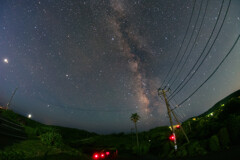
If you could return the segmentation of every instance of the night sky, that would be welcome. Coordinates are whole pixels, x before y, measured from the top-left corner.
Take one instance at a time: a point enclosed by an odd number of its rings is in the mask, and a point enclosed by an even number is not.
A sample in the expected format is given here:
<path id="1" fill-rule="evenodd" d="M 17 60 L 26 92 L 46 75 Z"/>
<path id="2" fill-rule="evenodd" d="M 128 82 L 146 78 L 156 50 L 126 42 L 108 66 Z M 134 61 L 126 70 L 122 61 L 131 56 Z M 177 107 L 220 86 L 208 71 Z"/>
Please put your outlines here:
<path id="1" fill-rule="evenodd" d="M 10 109 L 25 116 L 32 113 L 32 119 L 39 121 L 46 124 L 72 127 L 100 133 L 129 132 L 134 126 L 130 119 L 131 114 L 137 112 L 141 118 L 138 125 L 140 131 L 147 130 L 157 126 L 169 125 L 165 103 L 160 98 L 157 91 L 160 86 L 172 89 L 167 94 L 169 96 L 189 72 L 194 75 L 182 90 L 177 93 L 170 103 L 172 108 L 184 100 L 208 78 L 229 51 L 240 34 L 240 0 L 234 0 L 166 0 L 79 0 L 0 0 L 0 104 L 6 106 L 14 89 L 19 87 L 13 99 Z M 240 39 L 229 55 L 216 72 L 196 93 L 175 110 L 181 121 L 204 112 L 221 99 L 240 88 Z M 198 62 L 199 65 L 203 61 L 199 69 L 190 71 L 203 51 L 203 55 Z M 173 67 L 168 76 L 166 76 L 172 65 Z M 206 59 L 202 58 L 207 54 Z"/>

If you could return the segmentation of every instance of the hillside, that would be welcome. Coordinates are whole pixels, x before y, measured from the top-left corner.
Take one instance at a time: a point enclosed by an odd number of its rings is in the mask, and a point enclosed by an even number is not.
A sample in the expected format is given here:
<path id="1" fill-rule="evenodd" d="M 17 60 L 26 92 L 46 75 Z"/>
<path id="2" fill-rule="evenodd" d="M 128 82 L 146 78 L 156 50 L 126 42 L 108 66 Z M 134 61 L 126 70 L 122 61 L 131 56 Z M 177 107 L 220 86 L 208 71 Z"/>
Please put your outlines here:
<path id="1" fill-rule="evenodd" d="M 121 133 L 108 135 L 99 135 L 82 130 L 75 129 L 56 126 L 48 126 L 19 115 L 11 111 L 1 110 L 0 114 L 1 126 L 11 126 L 12 130 L 8 128 L 7 132 L 12 134 L 9 136 L 1 134 L 1 146 L 8 137 L 9 144 L 4 144 L 5 146 L 0 152 L 0 160 L 9 159 L 5 157 L 11 157 L 12 160 L 24 157 L 27 159 L 74 159 L 89 159 L 94 150 L 106 148 L 117 148 L 119 152 L 119 160 L 136 159 L 140 158 L 151 159 L 170 159 L 175 158 L 194 159 L 198 159 L 197 157 L 208 159 L 208 157 L 212 157 L 211 159 L 218 157 L 218 159 L 224 158 L 225 159 L 240 155 L 240 141 L 239 137 L 240 133 L 240 91 L 237 91 L 221 100 L 206 112 L 196 117 L 191 118 L 182 123 L 181 127 L 183 127 L 190 140 L 190 143 L 187 142 L 180 129 L 176 130 L 178 150 L 175 155 L 173 148 L 174 144 L 168 138 L 171 132 L 168 126 L 159 127 L 143 132 L 139 133 L 140 147 L 136 146 L 136 138 L 134 133 L 130 134 Z M 15 134 L 15 133 L 22 137 L 22 138 L 11 136 Z M 227 157 L 224 157 L 224 153 L 229 153 Z M 8 121 L 8 122 L 1 120 L 2 118 Z"/>
<path id="2" fill-rule="evenodd" d="M 208 115 L 212 112 L 226 103 L 232 98 L 235 98 L 240 97 L 240 90 L 238 90 L 234 92 L 218 102 L 212 107 L 208 110 L 202 114 L 197 117 L 199 117 Z"/>
<path id="3" fill-rule="evenodd" d="M 70 128 L 61 127 L 57 126 L 53 126 L 45 125 L 25 117 L 15 113 L 10 110 L 4 110 L 0 109 L 0 144 L 2 151 L 0 149 L 0 160 L 10 159 L 8 158 L 11 157 L 11 160 L 18 159 L 39 159 L 43 158 L 54 159 L 69 159 L 65 157 L 73 159 L 89 159 L 88 155 L 85 155 L 80 151 L 70 147 L 75 144 L 75 141 L 84 139 L 95 136 L 98 134 L 87 132 L 87 131 Z"/>

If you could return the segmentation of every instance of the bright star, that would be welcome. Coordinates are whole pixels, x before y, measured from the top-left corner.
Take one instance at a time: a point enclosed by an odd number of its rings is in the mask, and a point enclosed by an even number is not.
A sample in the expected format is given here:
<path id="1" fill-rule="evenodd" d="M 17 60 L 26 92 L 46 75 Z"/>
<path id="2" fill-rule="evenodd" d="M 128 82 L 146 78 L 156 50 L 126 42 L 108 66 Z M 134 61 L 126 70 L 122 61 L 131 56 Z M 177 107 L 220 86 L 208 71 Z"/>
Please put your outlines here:
<path id="1" fill-rule="evenodd" d="M 6 57 L 4 60 L 4 63 L 9 63 L 8 59 Z"/>

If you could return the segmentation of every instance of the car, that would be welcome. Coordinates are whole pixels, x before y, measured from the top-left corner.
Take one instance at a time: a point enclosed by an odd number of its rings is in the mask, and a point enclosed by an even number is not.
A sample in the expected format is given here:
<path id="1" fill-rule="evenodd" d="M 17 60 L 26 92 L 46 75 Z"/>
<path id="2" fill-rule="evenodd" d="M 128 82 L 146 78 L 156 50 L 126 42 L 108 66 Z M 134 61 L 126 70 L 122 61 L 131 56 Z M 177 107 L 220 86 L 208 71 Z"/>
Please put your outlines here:
<path id="1" fill-rule="evenodd" d="M 109 149 L 104 149 L 96 151 L 92 154 L 92 159 L 95 160 L 113 160 L 117 158 L 118 153 L 117 149 L 113 148 L 107 148 Z"/>

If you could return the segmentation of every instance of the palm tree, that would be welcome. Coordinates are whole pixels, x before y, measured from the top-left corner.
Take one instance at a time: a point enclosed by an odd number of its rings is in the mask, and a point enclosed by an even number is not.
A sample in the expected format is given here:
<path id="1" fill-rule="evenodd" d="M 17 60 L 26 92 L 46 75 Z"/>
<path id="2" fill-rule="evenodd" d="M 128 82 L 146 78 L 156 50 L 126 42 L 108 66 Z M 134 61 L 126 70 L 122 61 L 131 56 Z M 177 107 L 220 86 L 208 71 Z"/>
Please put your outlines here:
<path id="1" fill-rule="evenodd" d="M 135 126 L 136 133 L 137 145 L 139 148 L 138 134 L 136 122 L 137 124 L 137 122 L 140 118 L 140 116 L 136 113 L 135 113 L 131 115 L 131 120 L 134 122 Z"/>

